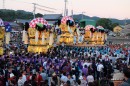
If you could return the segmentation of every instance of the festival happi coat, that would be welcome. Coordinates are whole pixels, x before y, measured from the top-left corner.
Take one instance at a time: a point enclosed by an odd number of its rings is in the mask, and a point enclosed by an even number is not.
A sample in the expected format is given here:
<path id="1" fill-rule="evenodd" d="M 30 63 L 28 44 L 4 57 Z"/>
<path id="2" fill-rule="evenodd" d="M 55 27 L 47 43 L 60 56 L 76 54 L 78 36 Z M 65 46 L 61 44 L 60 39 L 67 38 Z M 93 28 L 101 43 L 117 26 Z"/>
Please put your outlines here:
<path id="1" fill-rule="evenodd" d="M 70 16 L 66 16 L 61 19 L 61 24 L 59 26 L 61 30 L 61 33 L 63 34 L 61 34 L 59 39 L 59 43 L 72 44 L 73 44 L 74 40 L 74 32 L 76 28 L 73 18 L 69 17 Z"/>
<path id="2" fill-rule="evenodd" d="M 54 41 L 52 40 L 54 40 L 53 37 L 54 37 L 52 32 L 49 30 L 48 26 L 48 22 L 42 18 L 35 18 L 37 19 L 33 19 L 29 24 L 29 29 L 25 31 L 28 31 L 29 41 L 28 52 L 40 53 L 41 52 L 46 53 L 50 47 L 50 45 L 51 47 Z"/>

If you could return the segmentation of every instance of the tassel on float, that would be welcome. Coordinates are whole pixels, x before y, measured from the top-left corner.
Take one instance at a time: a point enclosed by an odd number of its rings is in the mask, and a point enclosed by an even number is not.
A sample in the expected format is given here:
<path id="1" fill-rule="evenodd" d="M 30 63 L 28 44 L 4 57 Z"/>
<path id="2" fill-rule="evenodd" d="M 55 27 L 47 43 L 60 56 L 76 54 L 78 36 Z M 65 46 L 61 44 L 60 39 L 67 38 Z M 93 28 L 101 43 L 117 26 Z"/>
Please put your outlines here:
<path id="1" fill-rule="evenodd" d="M 39 33 L 36 29 L 35 38 L 35 42 L 38 42 L 38 37 Z"/>
<path id="2" fill-rule="evenodd" d="M 44 33 L 42 33 L 42 44 L 43 44 L 45 40 Z"/>

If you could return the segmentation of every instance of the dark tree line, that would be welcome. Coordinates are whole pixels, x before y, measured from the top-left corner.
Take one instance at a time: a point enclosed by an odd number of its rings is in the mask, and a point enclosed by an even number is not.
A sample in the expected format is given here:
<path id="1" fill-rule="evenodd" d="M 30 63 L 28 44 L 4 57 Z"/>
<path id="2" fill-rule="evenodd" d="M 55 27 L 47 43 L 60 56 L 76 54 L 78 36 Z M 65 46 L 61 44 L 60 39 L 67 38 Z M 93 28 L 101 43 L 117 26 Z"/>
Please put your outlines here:
<path id="1" fill-rule="evenodd" d="M 16 10 L 18 11 L 5 9 L 0 9 L 0 18 L 4 20 L 5 21 L 14 21 L 16 19 L 33 19 L 33 13 L 21 10 Z M 38 13 L 34 16 L 38 17 L 42 17 L 43 15 L 39 13 Z"/>
<path id="2" fill-rule="evenodd" d="M 97 26 L 101 25 L 102 26 L 106 29 L 113 30 L 113 28 L 119 25 L 118 23 L 111 23 L 113 22 L 109 19 L 105 18 L 99 18 L 101 19 L 97 20 L 96 25 Z"/>

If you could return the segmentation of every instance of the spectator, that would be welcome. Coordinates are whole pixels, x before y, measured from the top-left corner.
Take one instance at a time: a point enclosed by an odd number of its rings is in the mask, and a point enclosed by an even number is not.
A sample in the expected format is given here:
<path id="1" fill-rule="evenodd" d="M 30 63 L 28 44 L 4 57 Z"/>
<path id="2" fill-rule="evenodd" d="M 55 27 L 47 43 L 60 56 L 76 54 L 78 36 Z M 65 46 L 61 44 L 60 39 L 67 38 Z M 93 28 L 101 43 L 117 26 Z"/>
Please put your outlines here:
<path id="1" fill-rule="evenodd" d="M 87 77 L 87 81 L 88 83 L 93 82 L 94 82 L 94 78 L 91 72 L 90 71 Z"/>
<path id="2" fill-rule="evenodd" d="M 119 86 L 130 86 L 130 69 L 126 68 L 123 70 L 123 71 L 125 79 L 125 81 Z"/>
<path id="3" fill-rule="evenodd" d="M 18 85 L 19 86 L 23 86 L 24 84 L 22 77 L 22 74 L 19 74 Z"/>

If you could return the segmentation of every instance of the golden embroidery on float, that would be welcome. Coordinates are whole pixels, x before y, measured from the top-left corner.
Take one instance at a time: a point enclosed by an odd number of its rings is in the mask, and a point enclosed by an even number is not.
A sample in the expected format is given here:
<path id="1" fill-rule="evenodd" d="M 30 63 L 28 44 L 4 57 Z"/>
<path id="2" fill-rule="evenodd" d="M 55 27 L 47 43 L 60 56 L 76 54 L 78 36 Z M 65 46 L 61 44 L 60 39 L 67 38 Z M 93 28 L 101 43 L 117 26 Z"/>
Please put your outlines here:
<path id="1" fill-rule="evenodd" d="M 0 55 L 3 55 L 4 52 L 2 51 L 4 50 L 3 47 L 3 43 L 5 32 L 5 31 L 4 27 L 0 27 Z"/>
<path id="2" fill-rule="evenodd" d="M 107 33 L 103 32 L 98 32 L 100 31 L 91 32 L 90 30 L 86 30 L 88 31 L 85 31 L 84 39 L 86 42 L 87 40 L 89 44 L 100 45 L 104 45 L 105 41 L 107 38 Z"/>
<path id="3" fill-rule="evenodd" d="M 61 24 L 60 26 L 62 34 L 61 35 L 59 41 L 60 43 L 73 44 L 74 38 L 74 32 L 76 28 L 75 24 L 74 26 L 71 26 L 67 27 L 69 26 L 65 24 Z M 68 29 L 69 27 L 72 32 L 71 34 Z"/>
<path id="4" fill-rule="evenodd" d="M 38 42 L 35 41 L 35 37 L 36 29 L 34 28 L 29 28 L 28 31 L 29 36 L 30 40 L 29 41 L 28 52 L 36 52 L 34 53 L 38 52 L 38 53 L 42 52 L 46 53 L 49 47 L 50 47 L 49 44 L 49 35 L 50 35 L 48 31 L 38 31 Z M 44 42 L 42 42 L 42 35 L 44 32 Z"/>
<path id="5" fill-rule="evenodd" d="M 63 27 L 61 24 L 61 29 L 62 33 L 60 37 L 60 43 L 64 43 L 68 44 L 73 42 L 73 38 L 71 37 L 73 37 L 72 33 L 71 35 L 67 29 L 69 27 L 66 26 L 65 28 L 63 24 Z"/>

